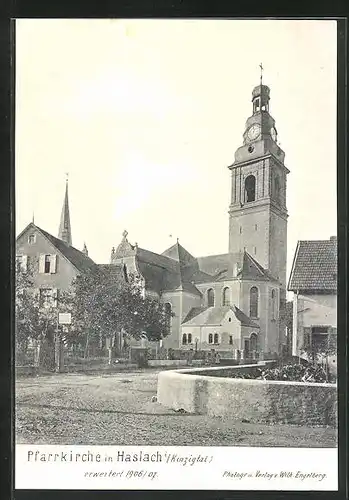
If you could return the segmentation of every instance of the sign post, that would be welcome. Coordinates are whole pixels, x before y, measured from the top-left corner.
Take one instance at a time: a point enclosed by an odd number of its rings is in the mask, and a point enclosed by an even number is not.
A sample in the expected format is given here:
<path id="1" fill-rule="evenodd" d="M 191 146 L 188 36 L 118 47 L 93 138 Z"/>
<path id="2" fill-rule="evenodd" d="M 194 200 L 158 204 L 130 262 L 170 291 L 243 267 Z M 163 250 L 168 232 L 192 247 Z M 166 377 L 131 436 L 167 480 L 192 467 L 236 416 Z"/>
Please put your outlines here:
<path id="1" fill-rule="evenodd" d="M 71 313 L 58 313 L 57 316 L 56 338 L 55 341 L 55 370 L 57 373 L 61 373 L 64 365 L 64 358 L 63 345 L 59 330 L 59 325 L 71 325 Z"/>

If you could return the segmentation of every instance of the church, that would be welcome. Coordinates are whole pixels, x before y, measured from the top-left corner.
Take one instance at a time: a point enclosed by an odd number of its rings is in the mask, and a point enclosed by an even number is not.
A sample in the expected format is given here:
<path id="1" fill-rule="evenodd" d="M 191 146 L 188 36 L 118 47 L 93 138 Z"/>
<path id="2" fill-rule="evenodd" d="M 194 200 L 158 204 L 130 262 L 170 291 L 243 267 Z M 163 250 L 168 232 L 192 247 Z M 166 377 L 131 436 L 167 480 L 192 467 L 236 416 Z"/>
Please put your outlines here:
<path id="1" fill-rule="evenodd" d="M 261 80 L 260 84 L 252 90 L 252 114 L 246 121 L 242 144 L 235 153 L 234 162 L 228 167 L 231 173 L 231 197 L 229 209 L 229 246 L 227 253 L 200 257 L 192 256 L 178 241 L 160 255 L 129 242 L 128 233 L 124 231 L 120 244 L 112 250 L 109 264 L 96 264 L 88 255 L 86 245 L 81 252 L 72 246 L 67 183 L 60 224 L 58 239 L 31 222 L 18 236 L 16 247 L 17 260 L 24 269 L 30 265 L 34 272 L 35 285 L 43 302 L 53 302 L 60 290 L 68 289 L 76 276 L 98 266 L 114 273 L 116 279 L 124 279 L 131 274 L 136 275 L 145 293 L 159 300 L 171 315 L 169 329 L 162 342 L 165 348 L 188 350 L 214 350 L 222 355 L 248 357 L 274 356 L 281 353 L 286 341 L 283 320 L 286 298 L 287 209 L 286 204 L 286 178 L 289 171 L 284 164 L 285 155 L 279 145 L 275 122 L 269 112 L 270 90 Z"/>
<path id="2" fill-rule="evenodd" d="M 235 153 L 234 162 L 228 167 L 231 173 L 231 197 L 229 209 L 229 246 L 227 253 L 200 257 L 192 256 L 178 241 L 160 255 L 130 243 L 126 230 L 119 245 L 112 249 L 110 263 L 124 267 L 127 272 L 139 276 L 146 293 L 159 299 L 172 314 L 170 332 L 163 340 L 164 347 L 178 349 L 213 349 L 217 352 L 240 352 L 247 358 L 256 353 L 266 356 L 279 354 L 285 344 L 285 330 L 282 320 L 286 302 L 287 212 L 286 203 L 286 178 L 289 171 L 284 164 L 285 154 L 278 144 L 278 138 L 274 120 L 269 112 L 270 88 L 262 83 L 262 76 L 259 85 L 252 90 L 252 114 L 246 121 L 242 144 Z"/>

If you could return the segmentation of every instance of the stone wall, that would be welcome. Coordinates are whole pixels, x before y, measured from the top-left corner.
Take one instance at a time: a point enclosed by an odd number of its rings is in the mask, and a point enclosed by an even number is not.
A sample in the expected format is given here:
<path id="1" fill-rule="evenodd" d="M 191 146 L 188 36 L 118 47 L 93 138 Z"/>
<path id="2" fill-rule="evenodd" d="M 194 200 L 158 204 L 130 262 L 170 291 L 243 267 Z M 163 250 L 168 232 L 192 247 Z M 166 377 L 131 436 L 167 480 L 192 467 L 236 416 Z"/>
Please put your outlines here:
<path id="1" fill-rule="evenodd" d="M 182 409 L 190 413 L 221 417 L 225 417 L 257 423 L 282 423 L 312 425 L 325 425 L 336 426 L 337 420 L 337 388 L 336 384 L 270 381 L 236 378 L 228 378 L 233 370 L 256 370 L 256 365 L 244 365 L 235 367 L 199 368 L 177 370 L 160 373 L 158 377 L 158 402 L 169 408 L 176 410 Z M 227 378 L 222 377 L 225 371 Z"/>

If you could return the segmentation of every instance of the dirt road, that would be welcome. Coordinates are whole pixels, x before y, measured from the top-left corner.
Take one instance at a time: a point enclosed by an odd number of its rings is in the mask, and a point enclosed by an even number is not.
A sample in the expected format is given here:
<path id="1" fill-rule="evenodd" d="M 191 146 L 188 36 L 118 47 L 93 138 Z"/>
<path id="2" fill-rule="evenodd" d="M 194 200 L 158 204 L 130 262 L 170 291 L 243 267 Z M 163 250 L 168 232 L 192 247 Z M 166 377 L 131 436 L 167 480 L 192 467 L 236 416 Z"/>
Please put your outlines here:
<path id="1" fill-rule="evenodd" d="M 181 414 L 165 408 L 156 402 L 152 402 L 152 396 L 156 396 L 157 370 L 138 370 L 133 372 L 101 375 L 73 374 L 66 374 L 18 379 L 16 385 L 16 443 L 47 444 L 143 445 L 242 446 L 331 447 L 336 446 L 336 431 L 330 428 L 283 425 L 258 425 L 197 415 Z"/>

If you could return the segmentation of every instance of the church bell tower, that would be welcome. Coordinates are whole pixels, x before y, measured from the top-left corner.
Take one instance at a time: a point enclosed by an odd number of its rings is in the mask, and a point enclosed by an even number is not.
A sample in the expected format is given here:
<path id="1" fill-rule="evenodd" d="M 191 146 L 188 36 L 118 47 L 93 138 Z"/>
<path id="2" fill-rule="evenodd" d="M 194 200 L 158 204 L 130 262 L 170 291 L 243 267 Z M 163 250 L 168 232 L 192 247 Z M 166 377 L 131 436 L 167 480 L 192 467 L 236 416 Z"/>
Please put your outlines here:
<path id="1" fill-rule="evenodd" d="M 253 89 L 252 96 L 252 115 L 247 119 L 243 136 L 243 145 L 236 150 L 234 163 L 229 168 L 232 174 L 231 201 L 229 209 L 229 252 L 236 253 L 246 250 L 254 259 L 280 281 L 282 288 L 286 287 L 287 220 L 286 195 L 286 177 L 289 171 L 284 164 L 285 154 L 278 144 L 278 136 L 274 120 L 269 112 L 270 96 L 270 87 L 263 85 L 261 73 L 260 84 Z"/>

